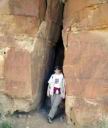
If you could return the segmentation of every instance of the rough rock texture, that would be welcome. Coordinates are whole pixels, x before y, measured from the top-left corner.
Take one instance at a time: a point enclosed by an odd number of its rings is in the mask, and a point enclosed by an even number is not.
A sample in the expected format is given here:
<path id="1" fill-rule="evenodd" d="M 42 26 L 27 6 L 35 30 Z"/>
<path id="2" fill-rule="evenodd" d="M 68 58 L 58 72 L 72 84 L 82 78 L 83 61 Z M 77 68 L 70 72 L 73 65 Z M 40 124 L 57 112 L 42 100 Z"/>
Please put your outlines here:
<path id="1" fill-rule="evenodd" d="M 43 86 L 50 69 L 53 65 L 55 54 L 54 47 L 60 37 L 60 33 L 63 21 L 63 40 L 65 48 L 64 73 L 66 78 L 66 113 L 68 121 L 73 123 L 73 126 L 79 127 L 83 126 L 88 127 L 101 127 L 101 125 L 106 125 L 105 122 L 107 122 L 108 116 L 108 71 L 107 73 L 108 67 L 108 12 L 108 0 L 77 0 L 79 1 L 71 0 L 22 0 L 0 0 L 0 112 L 3 114 L 12 113 L 17 110 L 20 111 L 29 111 L 38 107 L 41 102 L 41 98 L 43 94 Z M 64 18 L 63 16 L 63 7 L 64 8 Z"/>
<path id="2" fill-rule="evenodd" d="M 18 15 L 31 16 L 35 16 L 38 18 L 44 19 L 43 18 L 45 14 L 46 4 L 45 0 L 22 0 L 24 1 L 18 0 L 1 0 L 0 3 L 0 14 L 6 15 L 7 14 Z"/>
<path id="3" fill-rule="evenodd" d="M 46 0 L 22 0 L 24 1 L 18 0 L 0 0 L 0 21 L 1 19 L 0 26 L 0 97 L 2 97 L 2 100 L 0 100 L 0 112 L 6 113 L 12 113 L 17 110 L 20 111 L 25 111 L 27 112 L 38 107 L 40 105 L 43 91 L 43 85 L 49 71 L 51 66 L 50 64 L 52 64 L 54 59 L 54 50 L 53 46 L 55 45 L 57 41 L 59 36 L 62 18 L 62 5 L 59 0 L 52 1 L 48 1 L 46 6 Z M 54 14 L 54 11 L 56 6 L 58 8 Z M 7 104 L 6 109 L 4 106 Z M 57 24 L 58 22 L 59 20 L 59 24 Z M 56 35 L 53 34 L 56 33 Z M 54 17 L 54 22 L 53 20 Z"/>
<path id="4" fill-rule="evenodd" d="M 37 78 L 41 77 L 39 75 L 41 71 L 41 67 L 38 67 L 34 65 L 36 61 L 38 62 L 37 54 L 35 53 L 36 51 L 36 44 L 42 43 L 43 44 L 45 42 L 41 42 L 38 38 L 38 42 L 37 40 L 39 33 L 38 31 L 40 27 L 42 20 L 44 20 L 46 8 L 46 4 L 44 0 L 30 0 L 32 1 L 26 0 L 23 1 L 19 0 L 1 0 L 0 3 L 0 20 L 1 18 L 0 27 L 0 96 L 3 97 L 0 101 L 0 105 L 1 111 L 5 113 L 9 112 L 12 113 L 17 110 L 22 111 L 30 111 L 30 110 L 35 108 L 39 101 L 36 102 L 36 94 L 38 87 L 36 90 L 36 86 L 39 86 L 39 81 L 38 83 L 37 79 L 33 79 L 33 75 L 37 75 Z M 44 57 L 47 52 L 39 51 L 45 54 Z M 37 49 L 41 49 L 41 46 L 38 46 Z M 41 33 L 44 29 L 45 28 L 39 32 Z M 38 73 L 37 71 L 36 73 L 37 69 L 38 68 Z M 3 106 L 7 106 L 8 107 L 3 107 Z M 39 66 L 43 66 L 42 64 Z"/>
<path id="5" fill-rule="evenodd" d="M 108 34 L 108 5 L 107 0 L 101 1 L 103 0 L 80 0 L 76 2 L 76 1 L 72 0 L 68 0 L 65 6 L 64 17 L 64 22 L 63 37 L 65 48 L 64 72 L 66 79 L 66 84 L 67 82 L 66 89 L 67 94 L 66 99 L 66 111 L 67 117 L 69 122 L 74 121 L 74 118 L 72 121 L 73 114 L 72 116 L 73 110 L 78 124 L 82 126 L 96 127 L 100 127 L 101 123 L 97 124 L 102 121 L 103 122 L 108 119 L 108 71 L 107 73 L 108 67 L 108 38 L 107 40 Z"/>

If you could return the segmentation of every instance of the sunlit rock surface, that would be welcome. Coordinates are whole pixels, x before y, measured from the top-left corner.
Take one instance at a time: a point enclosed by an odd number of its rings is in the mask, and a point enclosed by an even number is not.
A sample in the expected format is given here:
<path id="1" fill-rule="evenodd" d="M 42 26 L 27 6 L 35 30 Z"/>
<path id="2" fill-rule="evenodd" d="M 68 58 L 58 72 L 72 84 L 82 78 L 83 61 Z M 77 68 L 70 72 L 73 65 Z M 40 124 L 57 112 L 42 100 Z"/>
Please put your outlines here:
<path id="1" fill-rule="evenodd" d="M 45 0 L 22 0 L 24 1 L 18 0 L 0 0 L 0 21 L 1 19 L 0 26 L 0 96 L 3 97 L 0 101 L 0 111 L 6 113 L 12 113 L 16 111 L 23 111 L 27 112 L 34 109 L 38 108 L 40 106 L 41 102 L 43 87 L 44 82 L 47 76 L 54 59 L 54 50 L 53 48 L 58 40 L 60 34 L 60 30 L 62 19 L 62 9 L 61 11 L 62 5 L 59 0 L 51 1 L 46 2 Z M 54 14 L 55 6 L 58 6 L 56 11 Z M 6 109 L 4 106 L 7 104 Z M 59 24 L 57 24 L 58 22 L 59 20 Z M 55 20 L 55 22 L 52 21 Z"/>
<path id="2" fill-rule="evenodd" d="M 63 37 L 65 49 L 64 72 L 66 79 L 66 84 L 67 82 L 66 89 L 67 93 L 66 102 L 66 112 L 68 119 L 69 122 L 73 122 L 71 113 L 74 111 L 74 114 L 78 123 L 83 126 L 98 127 L 98 122 L 104 121 L 102 122 L 106 123 L 105 122 L 108 118 L 108 74 L 107 69 L 108 71 L 108 38 L 107 40 L 108 34 L 108 15 L 107 11 L 108 9 L 108 5 L 107 0 L 101 1 L 93 0 L 80 0 L 76 2 L 77 1 L 68 0 L 68 1 L 65 6 L 64 17 Z"/>
<path id="3" fill-rule="evenodd" d="M 86 127 L 93 127 L 97 128 L 102 126 L 107 127 L 106 123 L 108 119 L 108 70 L 108 26 L 108 0 L 78 0 L 77 2 L 74 0 L 48 0 L 47 2 L 44 0 L 1 0 L 0 3 L 0 111 L 3 114 L 12 113 L 17 110 L 20 111 L 25 111 L 27 112 L 34 109 L 38 107 L 41 101 L 42 94 L 44 82 L 48 83 L 45 78 L 47 76 L 50 69 L 53 64 L 55 54 L 54 49 L 58 40 L 60 35 L 61 27 L 63 27 L 62 36 L 65 49 L 65 56 L 63 69 L 66 80 L 66 111 L 67 121 L 77 127 L 81 126 Z M 64 13 L 63 10 L 63 5 L 64 7 Z"/>

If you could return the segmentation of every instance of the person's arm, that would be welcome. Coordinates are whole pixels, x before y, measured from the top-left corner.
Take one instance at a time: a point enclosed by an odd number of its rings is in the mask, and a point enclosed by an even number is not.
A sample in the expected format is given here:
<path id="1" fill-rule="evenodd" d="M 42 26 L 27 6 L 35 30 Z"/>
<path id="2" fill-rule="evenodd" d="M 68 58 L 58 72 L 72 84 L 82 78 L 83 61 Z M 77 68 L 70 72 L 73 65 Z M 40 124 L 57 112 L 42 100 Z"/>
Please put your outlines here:
<path id="1" fill-rule="evenodd" d="M 61 96 L 64 100 L 65 96 L 65 92 L 66 94 L 65 89 L 66 83 L 64 78 L 63 76 L 62 83 L 62 87 L 61 92 Z"/>
<path id="2" fill-rule="evenodd" d="M 53 82 L 54 75 L 51 75 L 50 79 L 48 80 L 48 84 L 52 84 Z"/>
<path id="3" fill-rule="evenodd" d="M 53 82 L 53 77 L 55 76 L 52 75 L 49 80 L 48 83 L 47 95 L 49 98 L 50 94 L 51 86 L 52 86 Z"/>

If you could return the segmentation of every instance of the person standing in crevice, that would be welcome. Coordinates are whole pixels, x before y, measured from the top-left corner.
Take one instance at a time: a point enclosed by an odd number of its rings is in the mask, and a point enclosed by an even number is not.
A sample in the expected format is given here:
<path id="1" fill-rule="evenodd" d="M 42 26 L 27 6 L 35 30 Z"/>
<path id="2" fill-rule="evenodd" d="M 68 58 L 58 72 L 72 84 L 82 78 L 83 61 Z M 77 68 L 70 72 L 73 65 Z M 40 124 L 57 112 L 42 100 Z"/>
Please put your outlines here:
<path id="1" fill-rule="evenodd" d="M 59 106 L 63 99 L 65 99 L 65 80 L 63 75 L 62 70 L 61 68 L 57 66 L 55 69 L 55 73 L 51 75 L 51 76 L 48 82 L 47 96 L 51 98 L 51 107 L 50 111 L 48 115 L 48 122 L 51 123 L 52 123 L 52 122 L 57 111 Z"/>

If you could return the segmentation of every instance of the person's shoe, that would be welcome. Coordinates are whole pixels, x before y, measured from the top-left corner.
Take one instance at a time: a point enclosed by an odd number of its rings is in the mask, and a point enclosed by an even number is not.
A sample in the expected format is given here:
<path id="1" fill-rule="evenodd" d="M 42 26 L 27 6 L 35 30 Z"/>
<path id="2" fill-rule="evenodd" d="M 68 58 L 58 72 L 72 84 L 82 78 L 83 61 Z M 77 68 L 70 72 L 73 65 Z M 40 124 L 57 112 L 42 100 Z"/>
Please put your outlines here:
<path id="1" fill-rule="evenodd" d="M 52 121 L 52 120 L 49 116 L 48 119 L 48 123 L 50 123 L 51 125 Z"/>

